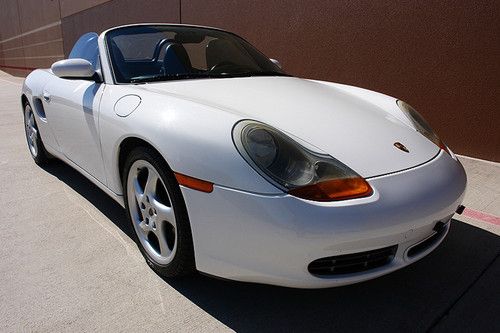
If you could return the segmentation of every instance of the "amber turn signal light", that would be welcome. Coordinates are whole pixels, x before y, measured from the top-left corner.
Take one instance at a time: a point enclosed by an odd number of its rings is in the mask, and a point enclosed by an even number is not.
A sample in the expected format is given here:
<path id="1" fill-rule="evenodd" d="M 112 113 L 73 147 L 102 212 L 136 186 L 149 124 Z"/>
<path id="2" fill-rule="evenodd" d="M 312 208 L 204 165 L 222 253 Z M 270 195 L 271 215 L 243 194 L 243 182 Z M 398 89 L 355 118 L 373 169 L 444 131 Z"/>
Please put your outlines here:
<path id="1" fill-rule="evenodd" d="M 188 176 L 178 173 L 174 173 L 176 179 L 179 184 L 187 187 L 193 189 L 204 192 L 209 193 L 213 191 L 213 183 L 202 180 Z"/>
<path id="2" fill-rule="evenodd" d="M 288 192 L 291 195 L 305 199 L 324 202 L 351 199 L 369 196 L 374 192 L 365 179 L 358 177 L 356 178 L 347 178 L 330 180 L 293 189 Z"/>

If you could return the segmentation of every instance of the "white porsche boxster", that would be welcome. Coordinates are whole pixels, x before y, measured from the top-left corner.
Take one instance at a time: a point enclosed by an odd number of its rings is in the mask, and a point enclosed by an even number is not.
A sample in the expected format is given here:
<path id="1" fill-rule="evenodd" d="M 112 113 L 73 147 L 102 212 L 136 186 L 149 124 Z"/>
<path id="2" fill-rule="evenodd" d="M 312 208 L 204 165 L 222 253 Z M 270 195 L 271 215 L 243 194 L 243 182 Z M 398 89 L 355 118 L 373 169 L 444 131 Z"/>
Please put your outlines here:
<path id="1" fill-rule="evenodd" d="M 165 24 L 139 24 L 112 28 L 100 34 L 87 33 L 78 40 L 68 58 L 54 63 L 50 69 L 36 69 L 25 79 L 21 99 L 29 151 L 37 164 L 48 163 L 52 157 L 62 160 L 80 172 L 125 207 L 135 231 L 136 241 L 147 263 L 161 276 L 180 276 L 196 271 L 229 279 L 304 288 L 332 287 L 371 279 L 404 267 L 427 255 L 441 243 L 447 234 L 453 214 L 460 208 L 466 185 L 465 171 L 455 156 L 414 109 L 403 101 L 357 87 L 294 77 L 285 73 L 276 60 L 269 59 L 237 35 L 215 28 Z"/>

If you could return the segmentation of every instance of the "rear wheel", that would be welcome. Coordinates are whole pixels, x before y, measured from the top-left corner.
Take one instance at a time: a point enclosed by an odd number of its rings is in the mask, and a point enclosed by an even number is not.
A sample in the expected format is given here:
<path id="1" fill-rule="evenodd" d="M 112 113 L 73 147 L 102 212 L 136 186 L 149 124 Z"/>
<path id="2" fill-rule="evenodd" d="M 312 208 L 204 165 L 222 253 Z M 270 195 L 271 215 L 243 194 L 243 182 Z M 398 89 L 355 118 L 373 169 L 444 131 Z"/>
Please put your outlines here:
<path id="1" fill-rule="evenodd" d="M 49 158 L 42 141 L 36 122 L 34 113 L 30 105 L 27 102 L 24 107 L 24 117 L 25 131 L 27 142 L 28 147 L 31 155 L 36 164 L 41 165 L 46 164 Z"/>
<path id="2" fill-rule="evenodd" d="M 134 228 L 136 241 L 148 265 L 159 274 L 166 277 L 185 275 L 195 270 L 193 245 L 190 227 L 186 207 L 180 189 L 172 171 L 157 152 L 147 147 L 141 147 L 133 150 L 129 155 L 125 163 L 123 175 L 124 192 L 126 196 L 125 201 L 129 219 Z"/>

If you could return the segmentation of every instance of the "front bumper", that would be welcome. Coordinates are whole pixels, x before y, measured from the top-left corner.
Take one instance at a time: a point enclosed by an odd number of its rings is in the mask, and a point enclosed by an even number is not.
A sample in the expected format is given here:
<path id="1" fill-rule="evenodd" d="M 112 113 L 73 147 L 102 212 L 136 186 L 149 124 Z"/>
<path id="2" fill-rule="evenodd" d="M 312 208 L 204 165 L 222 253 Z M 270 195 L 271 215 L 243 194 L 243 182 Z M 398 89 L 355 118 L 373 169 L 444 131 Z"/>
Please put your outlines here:
<path id="1" fill-rule="evenodd" d="M 374 190 L 372 197 L 327 203 L 312 202 L 284 194 L 275 196 L 250 193 L 214 185 L 213 193 L 205 193 L 182 187 L 190 219 L 194 243 L 196 264 L 199 271 L 229 279 L 303 288 L 318 288 L 344 285 L 368 280 L 403 267 L 427 255 L 443 240 L 449 228 L 449 221 L 462 201 L 466 185 L 466 176 L 462 166 L 447 154 L 441 151 L 433 160 L 414 168 L 393 174 L 367 179 Z M 394 245 L 399 245 L 393 261 L 384 266 L 357 273 L 317 277 L 308 271 L 309 263 L 320 258 L 367 251 Z M 407 252 L 412 246 L 425 240 L 434 233 L 433 229 L 438 221 L 445 223 L 445 230 L 439 238 L 418 255 L 408 257 Z"/>

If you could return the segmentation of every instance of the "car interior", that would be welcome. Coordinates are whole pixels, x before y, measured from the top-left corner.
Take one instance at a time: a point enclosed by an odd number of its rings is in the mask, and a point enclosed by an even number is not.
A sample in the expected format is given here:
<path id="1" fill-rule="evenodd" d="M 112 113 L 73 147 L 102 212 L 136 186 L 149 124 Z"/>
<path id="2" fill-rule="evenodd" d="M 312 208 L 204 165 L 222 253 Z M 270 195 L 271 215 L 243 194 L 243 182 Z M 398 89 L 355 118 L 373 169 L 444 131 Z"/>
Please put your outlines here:
<path id="1" fill-rule="evenodd" d="M 164 31 L 156 27 L 144 27 L 139 30 L 137 28 L 130 32 L 123 32 L 108 36 L 107 40 L 112 61 L 112 65 L 116 81 L 120 83 L 128 83 L 137 78 L 151 77 L 155 75 L 169 77 L 178 75 L 199 74 L 217 74 L 229 72 L 262 70 L 263 66 L 255 57 L 254 51 L 248 50 L 243 41 L 232 41 L 237 38 L 221 32 L 204 32 L 185 30 L 174 31 L 170 30 Z M 268 58 L 263 57 L 267 63 Z"/>
<path id="2" fill-rule="evenodd" d="M 160 39 L 154 47 L 151 57 L 143 59 L 137 58 L 126 58 L 121 49 L 115 41 L 110 42 L 115 63 L 114 70 L 117 81 L 122 82 L 126 82 L 127 78 L 134 77 L 157 74 L 164 75 L 173 75 L 178 74 L 203 72 L 222 62 L 228 61 L 231 57 L 230 52 L 225 52 L 224 46 L 228 43 L 222 40 L 213 39 L 208 42 L 205 41 L 205 68 L 194 67 L 187 51 L 185 45 L 189 44 L 190 49 L 203 47 L 202 43 L 204 39 L 186 39 L 180 40 L 176 34 L 176 38 L 166 38 Z"/>

